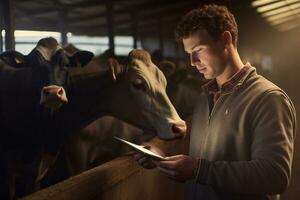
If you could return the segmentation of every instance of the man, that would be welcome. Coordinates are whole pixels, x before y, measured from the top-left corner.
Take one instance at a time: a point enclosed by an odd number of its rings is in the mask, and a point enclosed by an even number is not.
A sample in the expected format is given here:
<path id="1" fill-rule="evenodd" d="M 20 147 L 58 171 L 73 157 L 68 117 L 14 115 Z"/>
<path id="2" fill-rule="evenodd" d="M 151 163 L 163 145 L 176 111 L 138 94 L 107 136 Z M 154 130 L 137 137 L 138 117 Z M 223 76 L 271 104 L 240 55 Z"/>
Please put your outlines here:
<path id="1" fill-rule="evenodd" d="M 248 63 L 244 65 L 237 50 L 238 31 L 234 16 L 224 6 L 206 5 L 188 13 L 182 18 L 177 27 L 176 34 L 178 40 L 183 42 L 184 49 L 190 56 L 192 65 L 207 79 L 212 79 L 203 88 L 203 92 L 200 97 L 193 116 L 190 139 L 189 155 L 178 155 L 166 157 L 166 161 L 154 162 L 140 153 L 135 153 L 134 158 L 145 168 L 157 168 L 171 178 L 186 182 L 186 199 L 279 199 L 279 194 L 285 191 L 289 183 L 291 172 L 291 166 L 293 154 L 293 146 L 296 130 L 296 120 L 294 107 L 290 99 L 280 88 L 256 73 L 256 69 Z M 158 148 L 149 146 L 150 150 L 160 152 Z"/>

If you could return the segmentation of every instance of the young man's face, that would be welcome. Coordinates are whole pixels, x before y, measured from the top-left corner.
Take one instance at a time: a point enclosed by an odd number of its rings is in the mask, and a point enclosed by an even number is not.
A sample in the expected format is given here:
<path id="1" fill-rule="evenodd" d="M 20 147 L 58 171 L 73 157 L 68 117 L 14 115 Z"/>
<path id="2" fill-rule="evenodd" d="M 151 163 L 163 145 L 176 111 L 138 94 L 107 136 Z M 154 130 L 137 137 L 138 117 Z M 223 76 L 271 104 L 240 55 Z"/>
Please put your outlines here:
<path id="1" fill-rule="evenodd" d="M 217 77 L 222 74 L 226 66 L 227 58 L 224 43 L 220 40 L 215 40 L 210 36 L 206 30 L 201 30 L 192 34 L 188 37 L 183 39 L 184 50 L 190 55 L 190 59 L 191 65 L 196 67 L 200 73 L 202 73 L 206 79 L 212 79 Z"/>

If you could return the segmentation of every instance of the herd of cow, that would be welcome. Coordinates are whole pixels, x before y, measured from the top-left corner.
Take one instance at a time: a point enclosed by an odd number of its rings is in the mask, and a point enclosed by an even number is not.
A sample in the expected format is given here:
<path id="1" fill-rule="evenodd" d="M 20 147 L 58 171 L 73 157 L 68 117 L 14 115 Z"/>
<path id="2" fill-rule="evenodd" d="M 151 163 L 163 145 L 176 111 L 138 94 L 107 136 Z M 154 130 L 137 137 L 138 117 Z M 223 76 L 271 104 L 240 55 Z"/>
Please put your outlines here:
<path id="1" fill-rule="evenodd" d="M 136 142 L 157 135 L 160 139 L 170 140 L 182 137 L 186 132 L 186 124 L 178 115 L 185 117 L 190 114 L 201 84 L 197 79 L 189 77 L 184 71 L 175 72 L 174 75 L 168 75 L 168 84 L 163 72 L 151 60 L 151 56 L 146 51 L 139 49 L 132 50 L 123 63 L 119 63 L 116 58 L 110 56 L 102 58 L 101 62 L 94 58 L 91 52 L 78 50 L 71 55 L 59 46 L 56 40 L 52 38 L 42 38 L 31 53 L 25 56 L 15 51 L 8 51 L 0 55 L 0 128 L 1 132 L 0 153 L 0 199 L 14 199 L 28 194 L 91 168 L 121 154 L 123 150 L 111 139 L 116 135 Z M 190 83 L 196 80 L 196 84 Z"/>

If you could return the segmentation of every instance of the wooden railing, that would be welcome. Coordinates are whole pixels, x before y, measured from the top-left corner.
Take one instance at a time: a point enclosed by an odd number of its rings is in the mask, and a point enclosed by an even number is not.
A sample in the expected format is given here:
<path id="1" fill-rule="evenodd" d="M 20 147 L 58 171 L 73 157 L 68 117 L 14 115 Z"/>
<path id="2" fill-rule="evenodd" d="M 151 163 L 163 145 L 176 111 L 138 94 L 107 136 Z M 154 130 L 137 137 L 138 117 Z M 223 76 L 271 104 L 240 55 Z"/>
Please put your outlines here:
<path id="1" fill-rule="evenodd" d="M 156 170 L 146 170 L 139 166 L 132 158 L 127 156 L 118 158 L 68 179 L 52 186 L 39 191 L 21 199 L 24 200 L 101 200 L 118 200 L 133 199 L 152 200 L 167 199 L 178 200 L 183 199 L 183 184 L 174 181 L 164 176 Z M 182 150 L 186 150 L 187 145 L 185 140 L 170 142 L 165 142 L 155 139 L 150 143 L 154 143 L 154 144 L 170 154 L 184 153 Z"/>

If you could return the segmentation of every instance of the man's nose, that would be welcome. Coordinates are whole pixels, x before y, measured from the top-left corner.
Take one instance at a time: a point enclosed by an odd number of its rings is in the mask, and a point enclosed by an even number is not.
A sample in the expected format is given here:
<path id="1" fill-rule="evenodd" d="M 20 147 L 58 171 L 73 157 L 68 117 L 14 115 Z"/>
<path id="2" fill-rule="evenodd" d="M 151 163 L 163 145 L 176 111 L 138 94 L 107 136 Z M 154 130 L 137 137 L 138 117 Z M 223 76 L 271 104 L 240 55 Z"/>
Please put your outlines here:
<path id="1" fill-rule="evenodd" d="M 194 66 L 195 67 L 197 62 L 201 61 L 199 59 L 195 53 L 191 53 L 190 56 L 191 67 L 192 66 Z"/>

